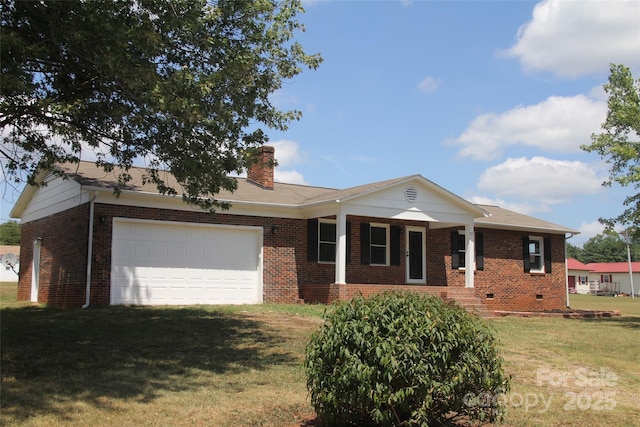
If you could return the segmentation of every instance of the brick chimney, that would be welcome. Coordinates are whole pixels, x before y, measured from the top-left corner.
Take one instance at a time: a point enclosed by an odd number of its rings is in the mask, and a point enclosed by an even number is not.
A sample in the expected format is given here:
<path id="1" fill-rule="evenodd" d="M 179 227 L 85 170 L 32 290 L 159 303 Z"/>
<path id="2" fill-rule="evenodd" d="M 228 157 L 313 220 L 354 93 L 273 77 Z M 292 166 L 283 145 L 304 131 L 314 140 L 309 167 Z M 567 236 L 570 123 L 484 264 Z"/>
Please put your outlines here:
<path id="1" fill-rule="evenodd" d="M 261 146 L 257 151 L 254 163 L 248 168 L 247 175 L 248 180 L 266 189 L 274 189 L 274 158 L 275 148 L 272 146 Z"/>

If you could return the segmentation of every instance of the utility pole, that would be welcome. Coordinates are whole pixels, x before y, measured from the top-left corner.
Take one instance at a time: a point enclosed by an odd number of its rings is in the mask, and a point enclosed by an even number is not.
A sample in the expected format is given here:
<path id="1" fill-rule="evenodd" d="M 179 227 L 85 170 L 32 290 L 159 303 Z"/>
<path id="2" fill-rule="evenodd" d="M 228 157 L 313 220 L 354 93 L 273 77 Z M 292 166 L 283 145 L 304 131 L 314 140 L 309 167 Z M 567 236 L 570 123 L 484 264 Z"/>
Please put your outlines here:
<path id="1" fill-rule="evenodd" d="M 629 275 L 630 282 L 631 294 L 632 299 L 635 299 L 634 292 L 633 273 L 630 247 L 631 241 L 631 235 L 629 228 L 627 228 L 620 234 L 624 236 L 624 238 L 627 248 L 628 267 Z"/>
<path id="2" fill-rule="evenodd" d="M 629 241 L 627 241 L 627 245 L 628 265 L 630 282 L 631 290 L 631 296 L 633 300 L 634 298 L 634 289 L 633 276 L 632 265 L 630 247 Z"/>

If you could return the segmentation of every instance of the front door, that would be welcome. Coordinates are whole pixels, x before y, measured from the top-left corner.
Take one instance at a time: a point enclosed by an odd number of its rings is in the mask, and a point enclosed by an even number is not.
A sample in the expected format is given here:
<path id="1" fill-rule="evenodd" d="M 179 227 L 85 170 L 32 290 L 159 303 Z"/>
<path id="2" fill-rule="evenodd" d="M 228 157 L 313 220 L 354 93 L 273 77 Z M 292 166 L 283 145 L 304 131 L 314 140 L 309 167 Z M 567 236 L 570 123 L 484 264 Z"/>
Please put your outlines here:
<path id="1" fill-rule="evenodd" d="M 421 227 L 407 227 L 406 232 L 406 281 L 410 284 L 426 284 L 426 273 L 425 232 L 425 228 Z"/>

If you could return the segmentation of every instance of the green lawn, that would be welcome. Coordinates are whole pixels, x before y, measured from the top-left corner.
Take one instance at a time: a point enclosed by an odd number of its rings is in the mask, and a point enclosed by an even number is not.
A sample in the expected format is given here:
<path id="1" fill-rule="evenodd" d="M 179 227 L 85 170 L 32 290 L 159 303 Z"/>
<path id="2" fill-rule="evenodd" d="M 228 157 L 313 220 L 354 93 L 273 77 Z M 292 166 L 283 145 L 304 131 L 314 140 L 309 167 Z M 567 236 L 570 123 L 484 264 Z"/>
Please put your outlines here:
<path id="1" fill-rule="evenodd" d="M 0 425 L 41 426 L 63 425 L 180 426 L 300 426 L 313 417 L 301 365 L 309 335 L 318 327 L 324 307 L 308 305 L 272 305 L 225 307 L 200 306 L 167 308 L 131 307 L 92 308 L 87 310 L 59 310 L 15 302 L 15 283 L 0 285 L 1 318 L 2 374 Z M 640 331 L 640 299 L 571 295 L 573 308 L 621 310 L 622 317 L 605 319 L 523 318 L 501 318 L 490 321 L 500 338 L 507 369 L 513 377 L 512 392 L 504 397 L 508 410 L 505 426 L 632 426 L 640 419 L 640 354 L 637 342 Z"/>
<path id="2" fill-rule="evenodd" d="M 570 295 L 570 306 L 575 309 L 596 310 L 619 310 L 623 316 L 599 319 L 525 318 L 508 317 L 492 320 L 502 344 L 503 353 L 508 371 L 513 375 L 512 395 L 505 397 L 511 406 L 506 420 L 508 425 L 521 426 L 636 426 L 640 416 L 640 299 L 584 295 Z"/>

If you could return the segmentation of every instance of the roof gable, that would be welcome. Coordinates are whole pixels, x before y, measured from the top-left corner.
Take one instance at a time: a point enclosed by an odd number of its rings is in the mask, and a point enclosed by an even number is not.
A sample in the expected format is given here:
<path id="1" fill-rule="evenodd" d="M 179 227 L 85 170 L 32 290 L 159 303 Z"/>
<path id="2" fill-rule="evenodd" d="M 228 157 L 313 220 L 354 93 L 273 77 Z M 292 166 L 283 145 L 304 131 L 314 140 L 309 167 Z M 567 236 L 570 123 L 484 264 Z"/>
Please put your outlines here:
<path id="1" fill-rule="evenodd" d="M 320 204 L 335 203 L 352 206 L 361 206 L 369 209 L 376 208 L 385 208 L 389 210 L 395 210 L 420 211 L 436 213 L 454 213 L 474 217 L 484 216 L 486 212 L 477 206 L 448 191 L 420 175 L 409 176 L 376 182 L 321 194 L 302 203 L 302 208 Z M 408 190 L 412 195 L 407 195 Z"/>

